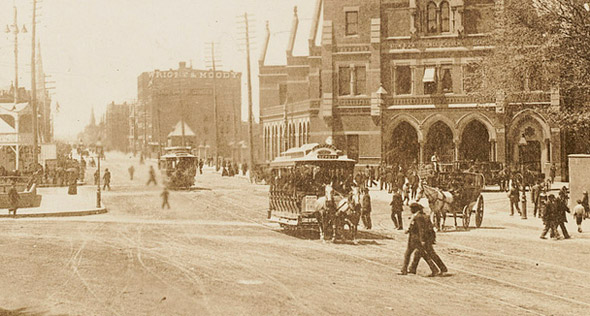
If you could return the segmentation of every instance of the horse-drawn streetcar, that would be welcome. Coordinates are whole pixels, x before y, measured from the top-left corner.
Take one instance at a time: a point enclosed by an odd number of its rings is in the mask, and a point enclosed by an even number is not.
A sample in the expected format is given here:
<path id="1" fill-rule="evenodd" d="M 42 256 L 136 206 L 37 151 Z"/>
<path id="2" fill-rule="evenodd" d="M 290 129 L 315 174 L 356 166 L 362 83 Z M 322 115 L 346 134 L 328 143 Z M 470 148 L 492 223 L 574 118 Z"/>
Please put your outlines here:
<path id="1" fill-rule="evenodd" d="M 165 149 L 166 153 L 159 158 L 159 166 L 164 180 L 164 184 L 171 189 L 189 189 L 194 184 L 196 172 L 197 161 L 197 157 L 191 153 L 190 147 L 167 147 Z"/>
<path id="2" fill-rule="evenodd" d="M 482 173 L 464 172 L 440 172 L 430 179 L 433 182 L 422 183 L 417 199 L 419 199 L 423 196 L 427 198 L 435 226 L 440 230 L 444 228 L 447 213 L 451 214 L 454 219 L 455 227 L 457 227 L 457 218 L 461 218 L 464 229 L 469 227 L 472 215 L 475 217 L 475 223 L 476 227 L 480 227 L 482 223 L 484 214 L 484 199 L 481 193 L 485 187 L 485 179 Z"/>
<path id="3" fill-rule="evenodd" d="M 334 198 L 337 206 L 341 199 L 349 193 L 353 177 L 355 161 L 349 158 L 331 145 L 322 145 L 314 143 L 291 149 L 284 152 L 270 163 L 269 217 L 270 221 L 279 223 L 285 229 L 314 228 L 318 225 L 317 206 L 318 200 L 323 201 L 327 191 L 327 195 L 335 194 L 328 199 Z"/>

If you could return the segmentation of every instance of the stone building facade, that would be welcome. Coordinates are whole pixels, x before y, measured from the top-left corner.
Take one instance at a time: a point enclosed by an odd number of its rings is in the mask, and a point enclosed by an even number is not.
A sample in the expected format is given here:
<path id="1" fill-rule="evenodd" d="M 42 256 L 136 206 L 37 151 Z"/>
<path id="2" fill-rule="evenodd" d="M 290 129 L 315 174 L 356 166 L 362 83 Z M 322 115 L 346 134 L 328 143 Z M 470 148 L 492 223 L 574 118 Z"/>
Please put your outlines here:
<path id="1" fill-rule="evenodd" d="M 132 137 L 135 141 L 132 145 L 137 151 L 145 151 L 147 155 L 157 156 L 162 148 L 168 145 L 168 136 L 182 119 L 197 136 L 186 140 L 185 144 L 192 147 L 196 154 L 203 158 L 214 156 L 216 143 L 219 144 L 219 155 L 226 158 L 231 158 L 235 147 L 246 136 L 241 134 L 241 73 L 228 71 L 199 70 L 187 67 L 185 62 L 179 62 L 179 69 L 159 70 L 142 73 L 138 78 L 138 102 L 131 115 L 134 119 L 131 129 Z M 218 142 L 216 141 L 213 85 L 215 81 L 218 112 Z"/>
<path id="2" fill-rule="evenodd" d="M 285 65 L 265 65 L 266 50 L 259 59 L 260 77 L 260 106 L 265 160 L 269 161 L 287 148 L 310 142 L 322 142 L 330 136 L 336 145 L 361 164 L 403 164 L 428 162 L 435 151 L 440 160 L 448 162 L 457 160 L 494 161 L 510 164 L 524 163 L 537 170 L 547 173 L 552 163 L 561 171 L 563 154 L 560 129 L 551 125 L 538 109 L 559 106 L 559 93 L 557 89 L 536 84 L 533 78 L 523 83 L 523 92 L 517 98 L 499 92 L 495 98 L 484 99 L 473 94 L 473 63 L 495 48 L 491 33 L 497 27 L 496 14 L 502 7 L 492 0 L 362 0 L 318 0 L 309 30 L 299 29 L 299 18 L 295 10 Z M 306 56 L 292 56 L 296 36 L 308 36 Z M 265 48 L 269 47 L 268 35 Z"/>
<path id="3" fill-rule="evenodd" d="M 129 149 L 129 140 L 128 136 L 130 120 L 129 121 L 130 111 L 134 104 L 129 104 L 125 102 L 121 104 L 116 104 L 113 102 L 107 105 L 105 116 L 105 128 L 106 140 L 105 145 L 108 150 L 117 150 L 123 152 L 127 152 Z"/>

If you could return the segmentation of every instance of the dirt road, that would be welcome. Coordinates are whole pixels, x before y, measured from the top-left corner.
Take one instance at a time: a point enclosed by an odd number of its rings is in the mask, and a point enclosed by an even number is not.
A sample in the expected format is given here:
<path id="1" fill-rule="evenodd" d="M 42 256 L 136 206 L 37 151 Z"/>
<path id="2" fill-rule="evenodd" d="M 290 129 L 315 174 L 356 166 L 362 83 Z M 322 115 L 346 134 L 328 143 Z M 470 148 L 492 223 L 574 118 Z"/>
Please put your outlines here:
<path id="1" fill-rule="evenodd" d="M 267 206 L 266 187 L 253 185 L 240 178 L 223 178 L 209 171 L 198 177 L 197 185 L 205 189 L 191 192 L 171 192 L 171 210 L 160 209 L 160 186 L 145 187 L 148 166 L 136 164 L 138 160 L 113 154 L 102 164 L 113 172 L 113 190 L 103 195 L 109 214 L 80 218 L 61 218 L 34 220 L 10 219 L 0 221 L 0 264 L 3 276 L 0 280 L 0 315 L 269 315 L 363 315 L 586 315 L 590 309 L 590 268 L 588 263 L 590 243 L 586 235 L 574 234 L 574 239 L 557 241 L 538 239 L 539 229 L 506 217 L 503 213 L 507 202 L 498 194 L 486 195 L 486 216 L 483 229 L 439 233 L 437 250 L 450 269 L 448 277 L 426 278 L 427 266 L 422 262 L 417 276 L 398 276 L 407 236 L 393 229 L 385 201 L 375 201 L 374 219 L 376 226 L 371 232 L 362 231 L 360 245 L 323 243 L 316 239 L 286 234 L 264 220 Z M 128 180 L 127 167 L 135 163 L 136 180 Z"/>

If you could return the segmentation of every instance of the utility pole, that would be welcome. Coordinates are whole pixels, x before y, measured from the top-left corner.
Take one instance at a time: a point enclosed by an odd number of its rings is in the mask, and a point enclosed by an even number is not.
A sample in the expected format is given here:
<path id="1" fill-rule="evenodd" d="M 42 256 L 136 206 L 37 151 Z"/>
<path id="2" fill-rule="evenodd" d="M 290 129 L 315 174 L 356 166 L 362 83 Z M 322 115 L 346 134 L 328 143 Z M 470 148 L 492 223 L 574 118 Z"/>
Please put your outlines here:
<path id="1" fill-rule="evenodd" d="M 249 19 L 248 14 L 246 11 L 243 16 L 245 25 L 245 34 L 247 66 L 247 76 L 248 98 L 248 138 L 249 156 L 248 162 L 250 173 L 250 179 L 252 179 L 252 172 L 254 165 L 254 151 L 253 132 L 252 93 L 251 73 L 250 58 L 250 44 L 249 23 Z"/>
<path id="2" fill-rule="evenodd" d="M 15 69 L 14 88 L 14 104 L 18 103 L 18 90 L 19 86 L 18 81 L 18 37 L 19 33 L 26 33 L 27 31 L 24 25 L 19 31 L 17 16 L 17 8 L 14 4 L 14 21 L 12 25 L 6 25 L 6 33 L 14 33 L 14 65 Z"/>
<path id="3" fill-rule="evenodd" d="M 185 111 L 183 99 L 184 97 L 183 92 L 182 77 L 180 74 L 180 66 L 178 72 L 179 76 L 178 77 L 178 83 L 179 89 L 178 93 L 179 97 L 179 102 L 181 113 L 181 121 L 180 119 L 181 127 L 181 146 L 184 147 L 186 146 L 185 137 L 185 131 L 184 118 L 186 114 Z"/>
<path id="4" fill-rule="evenodd" d="M 33 163 L 36 165 L 38 162 L 38 120 L 37 113 L 36 90 L 37 90 L 36 81 L 36 20 L 37 0 L 33 0 L 32 27 L 32 43 L 31 66 L 31 103 L 32 107 L 33 141 Z"/>
<path id="5" fill-rule="evenodd" d="M 210 42 L 211 47 L 210 54 L 211 62 L 211 66 L 213 73 L 213 103 L 214 113 L 215 135 L 215 162 L 216 170 L 219 170 L 219 149 L 220 145 L 219 140 L 218 115 L 217 93 L 216 92 L 216 65 L 215 46 L 215 42 Z"/>

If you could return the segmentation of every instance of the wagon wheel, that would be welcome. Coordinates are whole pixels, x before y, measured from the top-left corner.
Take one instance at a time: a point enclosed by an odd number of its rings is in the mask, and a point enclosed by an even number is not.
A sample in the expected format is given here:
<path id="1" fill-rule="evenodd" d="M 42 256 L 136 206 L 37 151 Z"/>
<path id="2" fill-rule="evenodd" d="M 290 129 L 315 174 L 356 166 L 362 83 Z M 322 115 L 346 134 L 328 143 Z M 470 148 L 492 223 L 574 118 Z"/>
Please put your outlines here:
<path id="1" fill-rule="evenodd" d="M 484 199 L 482 195 L 479 195 L 478 199 L 477 199 L 476 218 L 476 226 L 479 228 L 481 225 L 483 220 L 484 210 Z"/>
<path id="2" fill-rule="evenodd" d="M 463 226 L 466 230 L 468 228 L 470 223 L 471 209 L 469 204 L 463 207 L 463 214 L 462 218 L 463 222 Z"/>

